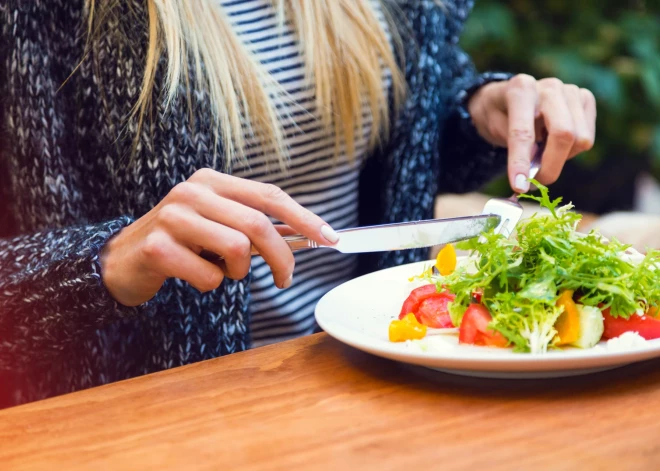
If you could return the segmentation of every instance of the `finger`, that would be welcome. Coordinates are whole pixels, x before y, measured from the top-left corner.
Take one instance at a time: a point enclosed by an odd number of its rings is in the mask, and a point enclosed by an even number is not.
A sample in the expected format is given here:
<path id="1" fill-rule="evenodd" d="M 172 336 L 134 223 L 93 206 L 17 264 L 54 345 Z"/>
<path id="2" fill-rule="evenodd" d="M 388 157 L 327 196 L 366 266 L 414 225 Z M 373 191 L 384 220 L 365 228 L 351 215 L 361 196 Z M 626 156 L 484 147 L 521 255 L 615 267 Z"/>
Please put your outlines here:
<path id="1" fill-rule="evenodd" d="M 501 82 L 492 82 L 480 88 L 469 101 L 468 108 L 470 114 L 473 118 L 474 124 L 478 131 L 486 140 L 495 145 L 501 147 L 507 147 L 508 116 L 507 115 L 506 90 L 508 86 L 507 82 L 503 81 Z"/>
<path id="2" fill-rule="evenodd" d="M 255 247 L 271 268 L 276 286 L 286 288 L 291 284 L 294 265 L 294 258 L 290 248 L 265 214 L 233 200 L 219 196 L 207 186 L 187 182 L 177 185 L 175 198 L 194 209 L 201 216 L 214 222 L 231 228 L 245 235 Z M 181 222 L 181 226 L 185 227 L 185 223 Z M 237 253 L 237 257 L 241 254 Z"/>
<path id="3" fill-rule="evenodd" d="M 487 140 L 494 145 L 501 147 L 507 147 L 508 120 L 508 116 L 505 112 L 495 109 L 487 113 L 485 121 L 485 125 L 486 127 L 484 136 L 488 136 Z"/>
<path id="4" fill-rule="evenodd" d="M 252 243 L 246 235 L 236 230 L 203 217 L 191 210 L 179 208 L 175 205 L 169 205 L 160 210 L 159 217 L 161 223 L 175 239 L 198 254 L 205 250 L 221 256 L 224 260 L 219 265 L 229 279 L 239 280 L 244 278 L 248 275 L 251 263 L 251 253 Z"/>
<path id="5" fill-rule="evenodd" d="M 188 248 L 178 243 L 169 235 L 162 231 L 151 232 L 146 238 L 142 250 L 145 258 L 145 262 L 150 268 L 168 278 L 178 278 L 187 282 L 200 291 L 205 292 L 213 290 L 220 286 L 224 277 L 223 271 L 217 266 L 203 259 Z"/>
<path id="6" fill-rule="evenodd" d="M 523 75 L 519 75 L 510 80 L 506 95 L 508 115 L 508 131 L 507 135 L 508 155 L 508 173 L 510 184 L 514 190 L 523 193 L 529 190 L 528 178 L 531 158 L 535 141 L 535 112 L 537 105 L 536 81 L 531 77 Z"/>
<path id="7" fill-rule="evenodd" d="M 596 129 L 597 107 L 596 100 L 592 92 L 586 89 L 580 89 L 580 95 L 589 134 L 591 144 L 595 143 Z"/>
<path id="8" fill-rule="evenodd" d="M 541 183 L 548 184 L 555 182 L 558 178 L 566 161 L 569 157 L 575 141 L 575 135 L 573 119 L 563 93 L 563 84 L 557 79 L 545 81 L 540 94 L 540 106 L 548 136 L 546 146 L 538 179 Z"/>
<path id="9" fill-rule="evenodd" d="M 280 235 L 283 236 L 289 236 L 298 235 L 297 231 L 286 225 L 275 225 L 275 228 Z"/>
<path id="10" fill-rule="evenodd" d="M 514 77 L 508 81 L 492 82 L 481 88 L 475 93 L 474 97 L 477 97 L 480 92 L 488 87 L 493 91 L 487 95 L 491 102 L 486 105 L 488 107 L 493 107 L 502 113 L 506 113 L 508 108 L 507 97 L 507 91 L 511 86 L 512 82 L 520 81 L 520 77 Z M 535 80 L 531 76 L 530 79 Z"/>
<path id="11" fill-rule="evenodd" d="M 591 137 L 591 133 L 586 119 L 585 112 L 580 94 L 580 89 L 574 85 L 567 85 L 563 87 L 564 97 L 572 117 L 575 135 L 575 141 L 569 155 L 570 159 L 580 153 L 590 149 L 594 143 Z"/>
<path id="12" fill-rule="evenodd" d="M 200 207 L 200 212 L 206 217 L 213 218 L 222 224 L 227 225 L 246 235 L 267 263 L 271 268 L 275 285 L 281 288 L 287 288 L 291 285 L 295 260 L 291 249 L 265 214 L 232 200 L 213 195 L 216 200 L 213 207 Z"/>
<path id="13" fill-rule="evenodd" d="M 202 183 L 210 187 L 215 193 L 228 199 L 233 200 L 277 219 L 300 233 L 322 245 L 333 245 L 339 240 L 339 235 L 332 229 L 330 225 L 313 213 L 297 203 L 281 189 L 275 186 L 238 178 L 207 169 L 203 169 L 195 173 L 190 180 Z"/>

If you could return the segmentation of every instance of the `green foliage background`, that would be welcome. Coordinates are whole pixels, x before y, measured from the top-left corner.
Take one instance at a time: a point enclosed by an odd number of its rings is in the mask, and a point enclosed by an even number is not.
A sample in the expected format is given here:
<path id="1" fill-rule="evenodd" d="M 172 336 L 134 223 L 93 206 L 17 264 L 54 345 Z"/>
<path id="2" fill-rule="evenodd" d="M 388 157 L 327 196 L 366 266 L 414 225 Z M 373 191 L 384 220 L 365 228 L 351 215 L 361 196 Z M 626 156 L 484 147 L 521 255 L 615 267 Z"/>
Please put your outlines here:
<path id="1" fill-rule="evenodd" d="M 557 185 L 569 183 L 571 173 L 596 177 L 605 169 L 620 166 L 624 161 L 639 169 L 650 169 L 660 177 L 660 0 L 619 1 L 615 0 L 477 0 L 462 39 L 462 45 L 471 55 L 480 70 L 501 70 L 517 73 L 526 72 L 539 78 L 553 76 L 592 90 L 598 101 L 597 141 L 593 150 L 577 158 Z M 500 180 L 487 189 L 489 193 L 505 194 L 509 191 L 504 181 Z M 607 204 L 589 210 L 608 210 Z"/>

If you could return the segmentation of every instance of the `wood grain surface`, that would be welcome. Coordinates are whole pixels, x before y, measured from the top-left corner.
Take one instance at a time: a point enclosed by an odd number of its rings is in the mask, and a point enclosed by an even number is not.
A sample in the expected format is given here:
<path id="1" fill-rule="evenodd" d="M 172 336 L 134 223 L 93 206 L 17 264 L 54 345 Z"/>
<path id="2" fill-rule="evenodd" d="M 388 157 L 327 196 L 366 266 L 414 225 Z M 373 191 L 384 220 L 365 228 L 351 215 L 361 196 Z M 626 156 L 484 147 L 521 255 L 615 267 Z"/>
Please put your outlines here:
<path id="1" fill-rule="evenodd" d="M 321 333 L 305 338 L 1 411 L 0 416 L 0 469 L 93 469 L 206 469 L 257 470 L 286 469 L 471 470 L 660 469 L 660 362 L 649 362 L 590 376 L 549 380 L 481 380 L 441 374 L 384 360 L 353 350 Z"/>

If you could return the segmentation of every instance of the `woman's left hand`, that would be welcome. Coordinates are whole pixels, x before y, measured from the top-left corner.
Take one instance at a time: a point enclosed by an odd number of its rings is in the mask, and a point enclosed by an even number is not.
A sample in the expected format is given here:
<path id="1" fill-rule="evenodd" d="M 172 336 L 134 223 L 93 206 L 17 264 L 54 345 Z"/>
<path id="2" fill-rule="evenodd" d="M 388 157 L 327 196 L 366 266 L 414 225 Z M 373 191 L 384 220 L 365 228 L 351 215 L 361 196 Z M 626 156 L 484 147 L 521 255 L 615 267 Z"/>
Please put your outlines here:
<path id="1" fill-rule="evenodd" d="M 468 103 L 468 109 L 479 134 L 492 144 L 508 148 L 508 175 L 511 186 L 515 191 L 523 193 L 529 190 L 528 178 L 530 162 L 539 142 L 547 135 L 547 141 L 539 174 L 536 178 L 542 183 L 549 184 L 557 180 L 566 161 L 580 153 L 591 149 L 595 138 L 596 100 L 589 90 L 566 84 L 555 78 L 537 80 L 527 75 L 518 75 L 507 81 L 489 83 L 478 90 Z"/>

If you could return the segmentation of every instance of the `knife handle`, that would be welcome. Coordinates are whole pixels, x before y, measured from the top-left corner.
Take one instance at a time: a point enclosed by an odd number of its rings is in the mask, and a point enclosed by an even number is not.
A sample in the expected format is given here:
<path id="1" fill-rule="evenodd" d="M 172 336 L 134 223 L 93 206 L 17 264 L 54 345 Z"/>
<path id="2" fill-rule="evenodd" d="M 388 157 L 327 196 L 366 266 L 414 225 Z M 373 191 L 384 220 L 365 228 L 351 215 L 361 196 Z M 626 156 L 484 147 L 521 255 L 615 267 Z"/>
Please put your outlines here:
<path id="1" fill-rule="evenodd" d="M 284 236 L 283 238 L 293 252 L 306 249 L 316 248 L 319 246 L 315 241 L 311 240 L 304 236 L 300 235 L 293 235 L 291 236 Z M 201 257 L 213 263 L 223 262 L 224 257 L 204 249 L 200 254 Z M 253 244 L 251 251 L 251 255 L 260 255 L 257 249 Z"/>
<path id="2" fill-rule="evenodd" d="M 288 244 L 292 251 L 295 252 L 301 250 L 314 248 L 318 248 L 318 244 L 314 241 L 302 235 L 293 235 L 289 236 L 283 236 L 284 241 Z M 252 245 L 252 255 L 259 255 L 258 250 Z"/>

